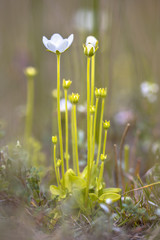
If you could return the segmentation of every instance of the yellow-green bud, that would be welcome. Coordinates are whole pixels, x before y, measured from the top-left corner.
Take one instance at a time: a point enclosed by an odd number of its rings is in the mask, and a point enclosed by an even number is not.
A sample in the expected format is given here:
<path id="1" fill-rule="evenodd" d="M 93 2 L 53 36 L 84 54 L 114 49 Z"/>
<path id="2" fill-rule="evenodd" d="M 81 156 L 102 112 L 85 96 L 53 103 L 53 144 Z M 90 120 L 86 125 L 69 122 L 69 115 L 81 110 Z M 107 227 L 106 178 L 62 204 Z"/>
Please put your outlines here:
<path id="1" fill-rule="evenodd" d="M 29 66 L 31 67 L 27 67 L 24 71 L 24 74 L 28 77 L 33 77 L 37 75 L 37 71 L 36 68 Z"/>
<path id="2" fill-rule="evenodd" d="M 58 159 L 57 164 L 56 163 L 57 167 L 60 167 L 62 163 L 61 159 Z"/>
<path id="3" fill-rule="evenodd" d="M 95 110 L 95 106 L 94 105 L 90 105 L 90 109 L 88 110 L 90 110 L 90 114 L 94 114 Z"/>
<path id="4" fill-rule="evenodd" d="M 53 144 L 57 144 L 57 136 L 52 136 L 52 140 Z"/>
<path id="5" fill-rule="evenodd" d="M 88 45 L 83 45 L 84 50 L 84 54 L 88 57 L 92 57 L 95 53 L 95 47 L 91 44 L 86 44 Z"/>
<path id="6" fill-rule="evenodd" d="M 98 89 L 97 87 L 95 90 L 95 94 L 96 98 L 102 97 L 101 96 L 101 88 Z"/>
<path id="7" fill-rule="evenodd" d="M 72 95 L 69 95 L 69 101 L 73 104 L 77 104 L 79 100 L 80 95 L 78 93 L 76 94 L 72 93 Z"/>
<path id="8" fill-rule="evenodd" d="M 104 98 L 106 97 L 107 93 L 107 88 L 102 88 L 101 91 L 101 97 Z"/>
<path id="9" fill-rule="evenodd" d="M 70 86 L 72 82 L 73 81 L 63 79 L 63 87 L 64 89 L 68 89 Z"/>
<path id="10" fill-rule="evenodd" d="M 110 121 L 105 120 L 105 122 L 103 122 L 103 128 L 106 130 L 108 130 L 110 126 Z"/>
<path id="11" fill-rule="evenodd" d="M 101 153 L 100 158 L 102 162 L 107 159 L 107 155 L 102 154 Z"/>

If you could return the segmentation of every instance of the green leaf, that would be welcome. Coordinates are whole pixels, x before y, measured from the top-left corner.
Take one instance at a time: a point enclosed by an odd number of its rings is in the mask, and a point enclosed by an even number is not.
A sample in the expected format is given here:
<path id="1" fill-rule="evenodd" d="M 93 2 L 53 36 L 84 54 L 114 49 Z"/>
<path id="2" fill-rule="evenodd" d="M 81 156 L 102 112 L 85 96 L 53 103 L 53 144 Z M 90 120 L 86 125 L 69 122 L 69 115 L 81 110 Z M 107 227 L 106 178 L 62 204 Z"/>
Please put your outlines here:
<path id="1" fill-rule="evenodd" d="M 89 193 L 89 198 L 90 198 L 92 202 L 94 202 L 98 201 L 98 196 L 94 193 Z"/>
<path id="2" fill-rule="evenodd" d="M 75 189 L 73 192 L 73 197 L 77 205 L 77 207 L 84 211 L 85 211 L 85 191 L 82 189 L 78 190 L 80 189 Z"/>
<path id="3" fill-rule="evenodd" d="M 65 198 L 66 196 L 66 192 L 60 188 L 56 186 L 52 185 L 50 187 L 50 191 L 53 196 L 60 196 L 60 198 Z"/>
<path id="4" fill-rule="evenodd" d="M 104 202 L 108 199 L 109 199 L 113 202 L 114 202 L 118 201 L 121 197 L 122 196 L 116 193 L 111 192 L 109 193 L 105 193 L 100 196 L 99 199 L 100 202 Z"/>
<path id="5" fill-rule="evenodd" d="M 77 189 L 84 189 L 86 186 L 86 181 L 80 177 L 78 176 L 70 176 L 71 186 L 72 184 L 72 190 Z"/>
<path id="6" fill-rule="evenodd" d="M 122 189 L 120 188 L 107 188 L 103 190 L 103 193 L 111 193 L 109 192 L 117 193 L 121 193 L 122 191 Z"/>

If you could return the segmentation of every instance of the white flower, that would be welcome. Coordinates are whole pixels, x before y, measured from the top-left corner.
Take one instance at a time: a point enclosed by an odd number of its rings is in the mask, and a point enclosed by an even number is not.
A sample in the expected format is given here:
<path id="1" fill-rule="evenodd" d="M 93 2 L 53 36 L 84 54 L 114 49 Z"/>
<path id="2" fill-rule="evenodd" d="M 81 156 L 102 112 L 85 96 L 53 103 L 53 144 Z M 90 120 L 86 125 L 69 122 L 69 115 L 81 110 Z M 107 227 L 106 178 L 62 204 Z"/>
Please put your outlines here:
<path id="1" fill-rule="evenodd" d="M 150 103 L 151 101 L 151 103 L 156 101 L 157 99 L 157 94 L 159 90 L 159 86 L 158 84 L 146 81 L 146 82 L 141 83 L 140 88 L 141 88 L 141 92 L 143 96 L 143 97 L 147 98 Z"/>
<path id="2" fill-rule="evenodd" d="M 60 101 L 60 110 L 61 112 L 65 112 L 65 100 L 63 97 Z M 71 105 L 70 101 L 67 100 L 67 108 L 69 112 L 72 108 L 72 103 Z"/>
<path id="3" fill-rule="evenodd" d="M 52 35 L 50 40 L 48 40 L 44 35 L 42 40 L 43 42 L 43 43 L 48 50 L 57 54 L 63 53 L 65 51 L 70 47 L 73 41 L 74 37 L 74 36 L 72 33 L 68 38 L 64 39 L 63 39 L 61 35 L 57 33 L 56 33 Z"/>
<path id="4" fill-rule="evenodd" d="M 95 47 L 93 48 L 97 48 L 98 44 L 98 40 L 93 36 L 88 36 L 86 40 L 86 45 L 91 44 Z"/>

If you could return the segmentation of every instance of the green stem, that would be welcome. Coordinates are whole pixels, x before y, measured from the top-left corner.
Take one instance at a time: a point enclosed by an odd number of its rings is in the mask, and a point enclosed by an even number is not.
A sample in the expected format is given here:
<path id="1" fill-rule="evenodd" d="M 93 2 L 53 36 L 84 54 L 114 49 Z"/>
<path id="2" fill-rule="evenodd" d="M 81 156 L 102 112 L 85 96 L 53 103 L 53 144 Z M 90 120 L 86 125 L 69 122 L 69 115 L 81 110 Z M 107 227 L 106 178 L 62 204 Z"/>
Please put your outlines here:
<path id="1" fill-rule="evenodd" d="M 105 156 L 105 150 L 107 138 L 107 130 L 105 130 L 105 133 L 103 147 L 103 153 Z"/>
<path id="2" fill-rule="evenodd" d="M 99 98 L 96 98 L 96 105 L 95 110 L 94 125 L 93 140 L 92 155 L 92 161 L 91 159 L 92 163 L 93 165 L 94 156 L 95 146 L 95 142 L 96 128 L 97 114 L 98 108 L 98 104 Z"/>
<path id="3" fill-rule="evenodd" d="M 87 169 L 87 179 L 86 192 L 85 199 L 86 205 L 87 207 L 88 201 L 88 194 L 89 190 L 90 174 L 91 169 L 90 166 L 90 59 L 88 56 L 87 61 L 87 145 L 88 149 L 87 164 L 88 168 Z"/>
<path id="4" fill-rule="evenodd" d="M 55 173 L 58 186 L 59 186 L 59 182 L 57 170 L 56 156 L 56 144 L 54 144 L 54 155 L 53 153 L 54 157 L 54 161 Z"/>
<path id="5" fill-rule="evenodd" d="M 93 55 L 91 59 L 92 61 L 91 67 L 92 65 L 91 74 L 91 105 L 94 105 L 94 90 L 95 76 L 95 55 Z"/>
<path id="6" fill-rule="evenodd" d="M 66 134 L 66 167 L 68 171 L 69 168 L 69 161 L 68 146 L 68 115 L 67 100 L 67 89 L 64 90 L 65 94 L 65 120 Z"/>
<path id="7" fill-rule="evenodd" d="M 26 144 L 28 140 L 31 136 L 32 132 L 32 126 L 33 116 L 33 112 L 34 96 L 34 81 L 33 77 L 29 77 L 27 83 L 27 104 L 26 115 L 25 132 L 25 140 Z"/>
<path id="8" fill-rule="evenodd" d="M 60 104 L 60 54 L 57 54 L 57 107 L 58 121 L 59 137 L 60 153 L 62 164 L 62 178 L 63 186 L 65 185 L 64 178 L 64 165 L 63 152 L 63 148 L 62 133 L 61 119 Z"/>
<path id="9" fill-rule="evenodd" d="M 78 150 L 77 135 L 77 126 L 76 111 L 76 106 L 74 103 L 73 108 L 74 113 L 73 111 L 74 115 L 74 135 L 75 149 L 76 163 L 77 174 L 79 177 L 79 165 L 78 154 Z"/>
<path id="10" fill-rule="evenodd" d="M 76 174 L 76 157 L 75 148 L 74 133 L 74 127 L 75 129 L 74 124 L 74 111 L 73 106 L 72 104 L 71 117 L 71 128 L 72 142 L 72 153 L 73 165 L 73 169 Z"/>
<path id="11" fill-rule="evenodd" d="M 98 191 L 100 187 L 100 184 L 103 178 L 104 166 L 104 160 L 101 164 L 100 172 L 98 182 Z"/>
<path id="12" fill-rule="evenodd" d="M 93 131 L 93 114 L 91 114 L 90 119 L 90 139 L 91 151 L 91 155 L 92 155 L 93 147 L 93 143 L 92 145 L 93 141 L 92 135 Z M 90 165 L 92 165 L 92 159 L 91 157 Z"/>
<path id="13" fill-rule="evenodd" d="M 104 108 L 104 104 L 105 100 L 103 97 L 102 99 L 101 114 L 100 118 L 99 133 L 99 142 L 98 149 L 97 160 L 96 165 L 98 166 L 100 155 L 101 147 L 102 133 L 102 124 L 103 118 Z"/>

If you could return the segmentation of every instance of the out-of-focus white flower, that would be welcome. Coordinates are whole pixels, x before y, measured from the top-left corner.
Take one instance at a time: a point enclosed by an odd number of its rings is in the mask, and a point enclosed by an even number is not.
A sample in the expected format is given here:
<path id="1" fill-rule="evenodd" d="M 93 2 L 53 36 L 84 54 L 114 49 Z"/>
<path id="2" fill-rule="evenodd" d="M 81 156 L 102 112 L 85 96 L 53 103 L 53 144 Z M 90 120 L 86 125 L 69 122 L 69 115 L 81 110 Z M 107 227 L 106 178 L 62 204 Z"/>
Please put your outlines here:
<path id="1" fill-rule="evenodd" d="M 16 147 L 21 147 L 20 141 L 18 140 L 17 139 Z"/>
<path id="2" fill-rule="evenodd" d="M 60 101 L 60 110 L 61 112 L 65 112 L 65 100 L 63 97 Z M 72 109 L 72 103 L 71 105 L 70 101 L 67 100 L 67 107 L 69 111 Z"/>
<path id="3" fill-rule="evenodd" d="M 112 205 L 112 201 L 109 197 L 107 200 L 106 198 L 106 204 L 110 205 L 111 203 Z"/>
<path id="4" fill-rule="evenodd" d="M 74 36 L 72 33 L 68 38 L 64 39 L 63 39 L 61 35 L 57 33 L 56 33 L 54 34 L 53 34 L 49 40 L 44 36 L 43 36 L 42 40 L 44 45 L 48 50 L 57 54 L 63 53 L 65 51 L 70 47 L 73 41 L 74 37 Z"/>
<path id="5" fill-rule="evenodd" d="M 134 119 L 134 113 L 130 110 L 123 110 L 125 111 L 121 111 L 115 114 L 114 119 L 116 123 L 120 125 L 124 125 L 128 123 L 129 122 L 133 121 Z"/>
<path id="6" fill-rule="evenodd" d="M 84 9 L 81 9 L 77 11 L 74 17 L 74 21 L 73 21 L 77 29 L 82 30 L 93 31 L 94 25 L 94 15 L 93 11 Z"/>
<path id="7" fill-rule="evenodd" d="M 108 207 L 106 205 L 102 203 L 101 205 L 100 203 L 100 207 L 107 213 L 109 213 L 110 212 Z"/>
<path id="8" fill-rule="evenodd" d="M 156 101 L 157 99 L 157 94 L 159 90 L 159 86 L 158 84 L 146 81 L 146 82 L 141 83 L 140 87 L 141 91 L 143 97 L 147 98 L 148 101 L 151 102 L 151 103 Z"/>
<path id="9" fill-rule="evenodd" d="M 152 148 L 152 152 L 155 154 L 159 152 L 160 154 L 160 142 L 155 142 L 154 144 L 153 142 Z"/>
<path id="10" fill-rule="evenodd" d="M 87 111 L 87 107 L 83 105 L 78 105 L 77 108 L 78 112 L 82 113 L 86 113 Z"/>

